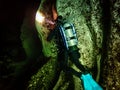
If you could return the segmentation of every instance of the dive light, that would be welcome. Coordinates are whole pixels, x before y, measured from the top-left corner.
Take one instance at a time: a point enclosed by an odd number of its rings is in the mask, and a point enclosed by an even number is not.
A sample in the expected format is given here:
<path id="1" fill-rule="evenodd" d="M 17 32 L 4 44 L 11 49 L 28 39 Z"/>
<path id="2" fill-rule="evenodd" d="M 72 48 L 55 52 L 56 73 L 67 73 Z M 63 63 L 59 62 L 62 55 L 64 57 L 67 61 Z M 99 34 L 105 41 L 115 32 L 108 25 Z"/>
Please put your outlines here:
<path id="1" fill-rule="evenodd" d="M 61 35 L 62 40 L 65 47 L 69 52 L 71 52 L 75 50 L 78 50 L 77 46 L 78 42 L 78 41 L 75 29 L 73 24 L 66 21 L 62 20 L 62 16 L 58 16 L 57 20 L 56 24 L 57 23 L 56 29 L 59 30 L 59 31 Z"/>

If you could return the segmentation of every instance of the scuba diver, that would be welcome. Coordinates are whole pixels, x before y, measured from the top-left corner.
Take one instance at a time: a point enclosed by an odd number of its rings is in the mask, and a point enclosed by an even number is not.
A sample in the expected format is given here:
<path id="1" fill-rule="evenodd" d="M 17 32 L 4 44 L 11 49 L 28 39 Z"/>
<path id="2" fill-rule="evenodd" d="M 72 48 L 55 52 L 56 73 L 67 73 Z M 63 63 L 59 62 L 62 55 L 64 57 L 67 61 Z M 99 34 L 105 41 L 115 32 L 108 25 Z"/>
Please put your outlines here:
<path id="1" fill-rule="evenodd" d="M 71 73 L 75 75 L 81 79 L 82 81 L 82 85 L 83 83 L 84 90 L 103 90 L 101 86 L 93 79 L 91 74 L 89 72 L 79 61 L 80 55 L 79 50 L 77 46 L 78 42 L 76 32 L 73 24 L 68 22 L 64 19 L 63 20 L 62 16 L 58 16 L 58 17 L 55 22 L 55 27 L 53 31 L 52 31 L 48 37 L 48 40 L 51 40 L 52 37 L 55 36 L 57 41 L 55 42 L 57 42 L 59 51 L 58 52 L 58 61 L 60 62 L 60 66 L 63 71 L 69 73 Z M 81 71 L 82 72 L 78 72 L 68 66 L 68 57 Z"/>

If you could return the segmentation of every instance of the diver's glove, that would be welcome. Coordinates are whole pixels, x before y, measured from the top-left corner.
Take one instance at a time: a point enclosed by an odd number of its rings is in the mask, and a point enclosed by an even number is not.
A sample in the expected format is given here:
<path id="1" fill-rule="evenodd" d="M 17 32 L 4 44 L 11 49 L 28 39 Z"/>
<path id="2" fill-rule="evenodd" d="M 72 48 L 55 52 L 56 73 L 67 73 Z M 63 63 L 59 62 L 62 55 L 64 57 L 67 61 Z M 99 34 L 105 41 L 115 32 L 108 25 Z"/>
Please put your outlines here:
<path id="1" fill-rule="evenodd" d="M 81 78 L 83 84 L 84 90 L 103 90 L 101 86 L 95 81 L 89 73 L 87 74 L 82 74 L 80 78 Z"/>

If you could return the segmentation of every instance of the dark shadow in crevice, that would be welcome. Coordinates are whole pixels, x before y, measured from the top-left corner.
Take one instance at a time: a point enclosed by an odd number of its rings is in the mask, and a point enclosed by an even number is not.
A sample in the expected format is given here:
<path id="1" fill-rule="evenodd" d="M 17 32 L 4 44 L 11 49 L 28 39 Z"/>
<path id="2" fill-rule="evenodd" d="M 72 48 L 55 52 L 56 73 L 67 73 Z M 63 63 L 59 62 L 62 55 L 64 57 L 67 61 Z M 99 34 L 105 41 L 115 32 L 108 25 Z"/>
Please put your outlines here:
<path id="1" fill-rule="evenodd" d="M 100 83 L 103 83 L 104 81 L 102 75 L 104 69 L 105 63 L 108 58 L 108 49 L 109 39 L 111 31 L 111 17 L 110 4 L 111 6 L 110 0 L 101 0 L 102 14 L 102 18 L 103 32 L 103 37 L 102 48 L 102 52 L 101 63 L 100 61 L 101 65 L 100 78 Z"/>
<path id="2" fill-rule="evenodd" d="M 18 61 L 18 60 L 17 61 L 18 64 L 20 62 L 22 61 L 26 63 L 25 64 L 21 66 L 21 65 L 16 66 L 14 75 L 4 80 L 7 80 L 3 82 L 9 82 L 6 86 L 6 84 L 1 88 L 0 86 L 0 89 L 5 90 L 24 90 L 26 89 L 28 85 L 28 81 L 30 80 L 31 76 L 38 72 L 38 70 L 50 59 L 48 58 L 47 58 L 43 55 L 42 50 L 42 44 L 38 36 L 38 34 L 36 30 L 35 26 L 34 24 L 34 28 L 32 28 L 34 32 L 33 34 L 34 36 L 32 37 L 36 45 L 37 51 L 31 53 L 35 54 L 30 58 L 24 57 L 27 55 L 25 55 L 25 51 L 23 50 L 20 38 L 21 30 L 20 32 L 21 27 L 20 27 L 24 18 L 24 16 L 25 10 L 22 10 L 28 8 L 28 5 L 31 9 L 31 12 L 35 12 L 32 14 L 35 14 L 36 11 L 38 7 L 37 7 L 40 3 L 38 1 L 32 2 L 34 1 L 29 1 L 31 2 L 27 2 L 30 4 L 24 4 L 24 9 L 23 7 L 19 14 L 17 18 L 17 16 L 13 18 L 16 20 L 13 20 L 13 22 L 10 18 L 11 22 L 9 25 L 3 22 L 3 27 L 4 25 L 3 29 L 4 29 L 2 33 L 5 33 L 6 35 L 6 39 L 3 35 L 2 41 L 4 41 L 4 43 L 2 43 L 2 48 L 3 50 L 2 55 L 4 51 L 5 53 L 8 57 L 10 56 L 7 55 L 11 52 L 5 51 L 7 50 L 3 48 L 10 48 L 11 51 L 11 46 L 16 48 L 18 49 L 22 49 L 20 53 L 23 54 L 24 58 L 24 59 L 26 58 L 26 60 L 21 60 L 20 60 L 20 56 L 17 57 L 15 56 L 17 60 L 18 58 L 19 60 L 19 62 Z M 10 41 L 9 43 L 9 36 L 11 36 L 15 33 L 8 33 L 7 30 L 10 32 L 12 30 L 18 34 L 15 34 L 15 40 L 14 38 L 12 42 Z M 36 20 L 33 18 L 32 17 L 30 21 L 33 23 L 35 22 L 31 20 Z M 21 17 L 22 15 L 22 18 L 20 19 L 18 18 L 20 14 Z M 21 67 L 20 69 L 16 69 L 17 67 Z M 29 17 L 34 16 L 36 15 L 29 15 L 31 16 Z M 11 56 L 10 57 L 14 58 L 15 57 Z M 21 3 L 23 2 L 25 1 L 21 1 Z M 12 61 L 15 62 L 16 62 L 16 61 Z M 22 6 L 21 4 L 20 6 Z M 10 17 L 12 18 L 14 17 L 12 17 Z M 6 54 L 7 52 L 8 54 Z M 19 6 L 18 7 L 19 9 Z M 22 56 L 21 57 L 22 59 Z M 9 80 L 11 81 L 8 81 Z"/>

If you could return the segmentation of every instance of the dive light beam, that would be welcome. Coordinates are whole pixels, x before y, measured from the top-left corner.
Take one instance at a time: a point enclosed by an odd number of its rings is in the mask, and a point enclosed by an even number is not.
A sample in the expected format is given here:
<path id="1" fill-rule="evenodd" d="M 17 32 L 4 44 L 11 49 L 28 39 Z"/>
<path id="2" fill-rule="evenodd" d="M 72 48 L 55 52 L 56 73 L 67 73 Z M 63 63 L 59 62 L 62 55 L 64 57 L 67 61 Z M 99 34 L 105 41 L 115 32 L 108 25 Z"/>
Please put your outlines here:
<path id="1" fill-rule="evenodd" d="M 44 22 L 45 18 L 39 11 L 37 11 L 36 16 L 36 21 L 40 23 Z"/>

